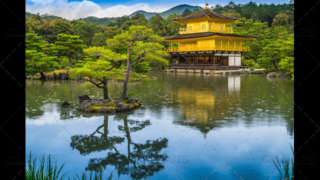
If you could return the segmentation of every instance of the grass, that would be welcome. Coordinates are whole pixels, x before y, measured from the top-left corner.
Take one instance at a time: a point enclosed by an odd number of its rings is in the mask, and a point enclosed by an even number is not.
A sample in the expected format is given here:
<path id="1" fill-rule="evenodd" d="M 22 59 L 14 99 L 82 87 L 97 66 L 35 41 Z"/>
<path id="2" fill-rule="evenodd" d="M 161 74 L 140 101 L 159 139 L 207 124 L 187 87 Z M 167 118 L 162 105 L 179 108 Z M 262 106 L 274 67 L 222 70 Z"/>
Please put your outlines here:
<path id="1" fill-rule="evenodd" d="M 293 167 L 294 162 L 294 158 L 284 158 L 280 161 L 276 156 L 276 160 L 274 161 L 273 159 L 273 162 L 278 170 L 280 174 L 278 178 L 280 180 L 280 179 L 287 180 L 293 180 L 294 178 L 294 165 Z M 294 151 L 292 146 L 290 145 L 292 152 L 293 155 L 294 153 Z M 290 167 L 291 169 L 291 174 L 290 171 Z M 290 166 L 291 164 L 291 168 Z"/>
<path id="2" fill-rule="evenodd" d="M 63 180 L 66 178 L 66 174 L 61 174 L 61 170 L 62 170 L 65 164 L 65 163 L 60 167 L 58 169 L 57 165 L 53 166 L 52 163 L 50 154 L 47 161 L 47 165 L 46 167 L 45 157 L 43 156 L 39 167 L 37 167 L 36 163 L 36 159 L 35 157 L 32 161 L 31 158 L 31 152 L 28 160 L 28 164 L 26 168 L 25 179 L 28 180 Z M 85 172 L 83 173 L 81 177 L 76 174 L 73 178 L 73 179 L 74 180 L 102 180 L 102 168 L 98 173 L 96 172 L 93 174 L 91 171 L 89 176 L 87 176 Z M 113 179 L 112 178 L 112 171 L 108 179 L 109 180 Z M 72 178 L 69 177 L 66 179 L 71 180 Z"/>

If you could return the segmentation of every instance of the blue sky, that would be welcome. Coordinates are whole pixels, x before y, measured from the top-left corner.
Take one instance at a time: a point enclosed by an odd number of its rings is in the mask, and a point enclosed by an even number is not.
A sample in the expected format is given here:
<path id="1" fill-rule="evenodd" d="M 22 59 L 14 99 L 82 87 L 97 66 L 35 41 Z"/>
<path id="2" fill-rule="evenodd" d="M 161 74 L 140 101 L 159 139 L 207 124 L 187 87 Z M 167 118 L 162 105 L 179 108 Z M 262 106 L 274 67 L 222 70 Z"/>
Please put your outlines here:
<path id="1" fill-rule="evenodd" d="M 188 0 L 174 0 L 176 1 L 168 0 L 155 1 L 141 0 L 79 0 L 73 1 L 75 0 L 26 0 L 26 11 L 33 13 L 38 13 L 43 14 L 47 13 L 62 17 L 71 20 L 89 16 L 104 17 L 119 17 L 125 15 L 129 15 L 134 12 L 138 10 L 144 10 L 150 12 L 162 12 L 171 8 L 177 5 L 183 4 L 204 6 L 204 2 L 208 2 L 210 6 L 214 6 L 217 4 L 223 5 L 228 4 L 229 0 L 210 1 Z M 252 1 L 258 4 L 262 3 L 271 4 L 271 3 L 278 4 L 289 3 L 289 0 L 259 0 L 257 1 Z M 239 3 L 244 4 L 250 2 L 249 0 L 234 0 L 235 3 Z"/>

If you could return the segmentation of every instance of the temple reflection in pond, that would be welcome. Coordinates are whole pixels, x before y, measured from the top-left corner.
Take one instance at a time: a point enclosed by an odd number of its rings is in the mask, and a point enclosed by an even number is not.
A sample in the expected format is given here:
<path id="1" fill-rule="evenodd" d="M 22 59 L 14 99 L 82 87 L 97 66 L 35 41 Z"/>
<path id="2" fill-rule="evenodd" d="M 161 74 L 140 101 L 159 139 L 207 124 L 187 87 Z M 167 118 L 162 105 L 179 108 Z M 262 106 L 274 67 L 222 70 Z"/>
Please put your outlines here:
<path id="1" fill-rule="evenodd" d="M 220 82 L 223 81 L 220 86 L 214 86 L 215 91 L 208 90 L 204 91 L 201 86 L 189 86 L 186 88 L 181 88 L 173 89 L 169 92 L 172 97 L 176 93 L 176 98 L 182 103 L 179 107 L 179 116 L 183 117 L 174 123 L 182 125 L 194 126 L 202 132 L 205 138 L 208 132 L 215 127 L 220 126 L 222 122 L 228 121 L 233 111 L 229 110 L 241 102 L 241 97 L 240 92 L 241 88 L 241 79 L 240 75 L 230 75 L 226 78 L 224 77 L 219 79 Z"/>

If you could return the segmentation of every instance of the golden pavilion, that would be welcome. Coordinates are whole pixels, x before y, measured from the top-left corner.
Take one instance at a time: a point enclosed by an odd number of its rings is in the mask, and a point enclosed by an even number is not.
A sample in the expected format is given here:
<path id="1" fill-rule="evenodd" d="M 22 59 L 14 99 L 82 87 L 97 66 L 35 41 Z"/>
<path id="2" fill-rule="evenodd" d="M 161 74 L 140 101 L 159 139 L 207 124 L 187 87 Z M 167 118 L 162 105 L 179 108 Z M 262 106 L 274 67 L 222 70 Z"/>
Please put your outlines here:
<path id="1" fill-rule="evenodd" d="M 175 22 L 187 24 L 187 28 L 180 28 L 180 33 L 177 35 L 164 37 L 166 42 L 171 42 L 171 47 L 165 48 L 165 51 L 170 54 L 170 62 L 169 69 L 206 69 L 210 70 L 217 69 L 237 69 L 242 68 L 241 63 L 241 55 L 242 53 L 250 50 L 249 47 L 242 47 L 242 42 L 244 41 L 256 39 L 256 36 L 237 35 L 233 33 L 232 27 L 226 27 L 226 23 L 235 22 L 238 18 L 226 16 L 212 11 L 206 7 L 203 10 L 184 17 L 174 19 Z M 178 42 L 178 47 L 173 47 L 172 42 Z M 178 58 L 178 64 L 173 63 L 173 58 Z"/>

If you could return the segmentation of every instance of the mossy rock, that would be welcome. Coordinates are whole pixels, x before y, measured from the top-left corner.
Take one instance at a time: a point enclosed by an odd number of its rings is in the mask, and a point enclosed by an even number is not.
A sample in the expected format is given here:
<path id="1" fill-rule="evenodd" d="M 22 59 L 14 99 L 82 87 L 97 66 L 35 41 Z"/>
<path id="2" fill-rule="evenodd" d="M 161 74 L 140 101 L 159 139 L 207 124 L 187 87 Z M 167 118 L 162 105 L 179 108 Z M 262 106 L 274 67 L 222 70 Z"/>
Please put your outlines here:
<path id="1" fill-rule="evenodd" d="M 93 112 L 106 113 L 112 113 L 119 112 L 128 111 L 132 110 L 141 106 L 141 103 L 135 103 L 129 104 L 127 100 L 121 101 L 123 105 L 122 105 L 118 107 L 114 102 L 114 100 L 92 99 L 94 100 L 84 100 L 79 106 L 78 110 L 84 112 L 89 113 Z"/>

